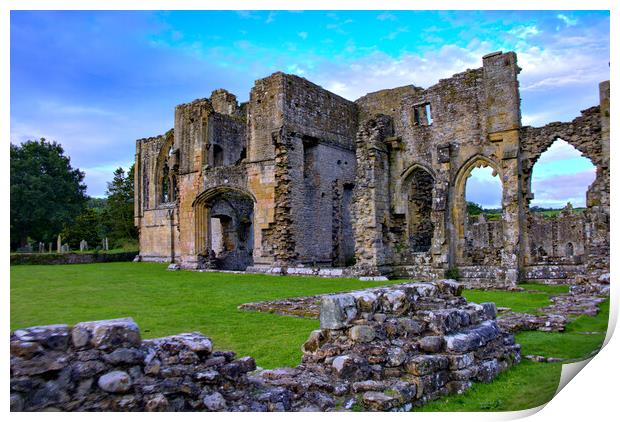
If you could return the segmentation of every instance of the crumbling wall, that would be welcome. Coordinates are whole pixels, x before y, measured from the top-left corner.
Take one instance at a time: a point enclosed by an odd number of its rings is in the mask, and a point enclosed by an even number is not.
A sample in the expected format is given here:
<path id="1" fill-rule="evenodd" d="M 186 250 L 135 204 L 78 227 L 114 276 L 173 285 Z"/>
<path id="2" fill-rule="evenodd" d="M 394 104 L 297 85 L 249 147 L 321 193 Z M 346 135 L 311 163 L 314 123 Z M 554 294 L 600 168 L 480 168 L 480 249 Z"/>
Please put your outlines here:
<path id="1" fill-rule="evenodd" d="M 274 258 L 276 264 L 283 267 L 301 265 L 343 265 L 346 261 L 346 247 L 345 233 L 352 233 L 347 224 L 351 217 L 342 214 L 348 211 L 348 206 L 342 203 L 344 197 L 345 185 L 352 185 L 354 178 L 355 158 L 352 146 L 352 138 L 357 124 L 357 111 L 354 104 L 302 78 L 291 75 L 277 73 L 255 84 L 251 104 L 251 120 L 258 136 L 251 140 L 251 157 L 260 155 L 266 159 L 263 126 L 272 127 L 271 135 L 274 158 L 273 218 L 263 230 L 261 249 L 263 256 Z M 274 113 L 282 119 L 269 121 L 264 113 Z"/>
<path id="2" fill-rule="evenodd" d="M 139 231 L 140 251 L 140 259 L 146 261 L 169 262 L 180 252 L 174 248 L 178 241 L 178 232 L 179 228 L 178 215 L 178 210 L 175 202 L 166 202 L 162 201 L 163 177 L 162 171 L 168 156 L 168 151 L 173 150 L 174 131 L 170 130 L 165 135 L 137 140 L 136 145 L 135 183 L 134 188 L 135 195 L 134 220 Z M 169 189 L 176 189 L 173 185 Z"/>
<path id="3" fill-rule="evenodd" d="M 156 339 L 142 341 L 139 328 L 130 318 L 115 320 L 86 322 L 70 327 L 66 325 L 54 325 L 16 330 L 11 336 L 11 411 L 18 411 L 120 411 L 263 410 L 264 406 L 254 408 L 250 395 L 252 390 L 245 375 L 256 368 L 254 360 L 248 357 L 235 360 L 232 352 L 214 352 L 211 341 L 199 333 L 189 333 Z"/>
<path id="4" fill-rule="evenodd" d="M 574 265 L 583 263 L 588 269 L 585 273 L 594 280 L 609 269 L 609 229 L 610 204 L 609 139 L 609 81 L 600 84 L 600 105 L 583 110 L 580 116 L 569 122 L 553 122 L 541 127 L 523 127 L 520 132 L 522 150 L 521 157 L 523 195 L 528 203 L 535 197 L 531 191 L 531 180 L 533 167 L 540 156 L 558 139 L 562 139 L 577 149 L 596 166 L 596 178 L 587 191 L 587 210 L 579 216 L 564 211 L 560 217 L 547 221 L 528 213 L 525 233 L 528 245 L 525 258 L 529 264 L 539 264 L 545 262 L 556 265 L 568 265 L 567 270 L 555 267 L 549 271 L 538 269 L 532 274 L 536 278 L 544 278 L 540 274 L 556 273 L 570 276 L 575 273 Z M 567 258 L 567 243 L 571 243 L 574 258 Z"/>
<path id="5" fill-rule="evenodd" d="M 491 221 L 487 220 L 483 213 L 478 216 L 469 216 L 466 228 L 465 239 L 465 252 L 464 256 L 469 265 L 474 265 L 497 266 L 501 265 L 501 249 L 503 246 L 503 224 L 501 220 Z"/>
<path id="6" fill-rule="evenodd" d="M 495 305 L 467 303 L 460 295 L 463 286 L 449 280 L 432 283 L 411 283 L 324 297 L 321 306 L 321 329 L 312 332 L 303 346 L 302 362 L 298 367 L 256 371 L 256 364 L 250 356 L 236 359 L 233 352 L 214 351 L 212 341 L 198 332 L 142 341 L 137 325 L 130 318 L 80 323 L 74 326 L 54 325 L 16 330 L 11 335 L 11 411 L 57 410 L 70 411 L 318 411 L 345 410 L 360 406 L 366 410 L 405 410 L 448 394 L 459 394 L 471 387 L 473 382 L 491 382 L 500 372 L 520 362 L 520 346 L 515 344 L 513 335 L 504 332 L 497 326 Z"/>
<path id="7" fill-rule="evenodd" d="M 428 279 L 442 278 L 447 270 L 458 270 L 468 283 L 510 287 L 516 285 L 520 274 L 529 274 L 526 266 L 546 264 L 533 254 L 550 245 L 546 235 L 555 233 L 567 251 L 572 247 L 574 259 L 552 265 L 582 265 L 592 277 L 607 272 L 609 256 L 609 82 L 600 84 L 600 106 L 589 108 L 571 123 L 554 122 L 540 128 L 521 127 L 517 58 L 514 52 L 495 52 L 482 57 L 482 68 L 466 70 L 425 89 L 411 85 L 367 94 L 353 103 L 302 78 L 278 72 L 255 82 L 248 104 L 238 105 L 235 96 L 224 90 L 216 90 L 207 98 L 176 106 L 174 131 L 163 136 L 137 141 L 135 223 L 140 229 L 141 257 L 146 260 L 178 260 L 183 268 L 197 268 L 205 234 L 204 200 L 215 192 L 234 189 L 253 199 L 253 272 L 320 271 L 326 267 L 349 267 L 342 274 L 407 276 Z M 551 223 L 548 230 L 529 214 L 531 170 L 538 157 L 558 138 L 568 141 L 597 165 L 597 178 L 587 191 L 588 210 L 583 214 L 583 241 L 577 239 L 582 233 L 566 221 Z M 472 169 L 489 165 L 502 181 L 502 215 L 501 222 L 468 222 L 465 197 L 466 183 Z M 169 201 L 161 201 L 161 163 L 168 147 L 174 188 Z"/>
<path id="8" fill-rule="evenodd" d="M 384 171 L 388 178 L 385 188 L 389 194 L 387 202 L 391 215 L 383 220 L 389 225 L 385 230 L 387 242 L 382 261 L 397 266 L 408 266 L 427 258 L 418 256 L 419 247 L 410 242 L 410 234 L 418 229 L 410 204 L 412 173 L 421 168 L 433 178 L 432 203 L 428 226 L 433 228 L 432 240 L 428 253 L 430 264 L 423 272 L 435 278 L 441 276 L 446 269 L 464 264 L 466 214 L 464 197 L 466 180 L 472 168 L 481 164 L 492 165 L 500 174 L 505 188 L 503 194 L 504 216 L 508 222 L 502 228 L 501 265 L 507 269 L 500 276 L 499 284 L 515 285 L 517 279 L 522 246 L 520 231 L 524 204 L 520 197 L 518 165 L 520 117 L 516 54 L 499 52 L 484 56 L 482 68 L 463 72 L 442 80 L 427 89 L 409 86 L 369 94 L 357 100 L 362 122 L 379 113 L 390 117 L 393 123 L 393 137 L 386 143 Z M 367 159 L 368 150 L 357 153 L 358 167 Z M 412 273 L 408 269 L 394 271 Z M 363 177 L 358 169 L 358 178 Z"/>

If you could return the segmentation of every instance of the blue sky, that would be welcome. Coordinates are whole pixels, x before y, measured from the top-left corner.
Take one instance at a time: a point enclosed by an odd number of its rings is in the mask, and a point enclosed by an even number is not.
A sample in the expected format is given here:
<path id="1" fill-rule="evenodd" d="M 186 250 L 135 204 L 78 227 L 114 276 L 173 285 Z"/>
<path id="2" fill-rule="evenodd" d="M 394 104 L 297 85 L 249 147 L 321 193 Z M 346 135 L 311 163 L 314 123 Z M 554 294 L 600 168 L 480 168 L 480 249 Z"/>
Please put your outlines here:
<path id="1" fill-rule="evenodd" d="M 85 171 L 89 195 L 102 196 L 115 168 L 132 164 L 136 139 L 161 134 L 173 126 L 174 105 L 210 95 L 213 89 L 224 87 L 245 101 L 255 80 L 278 70 L 299 74 L 351 100 L 373 90 L 411 84 L 426 87 L 467 68 L 481 67 L 481 55 L 498 50 L 515 50 L 519 57 L 523 123 L 535 125 L 575 118 L 581 109 L 598 104 L 598 82 L 609 78 L 609 13 L 578 11 L 511 12 L 319 11 L 297 12 L 277 11 L 219 12 L 11 11 L 11 142 L 44 137 L 61 142 L 74 165 Z M 544 186 L 553 191 L 548 179 L 553 173 L 541 174 Z M 571 165 L 563 165 L 559 174 L 565 176 Z M 572 177 L 584 181 L 586 173 Z"/>

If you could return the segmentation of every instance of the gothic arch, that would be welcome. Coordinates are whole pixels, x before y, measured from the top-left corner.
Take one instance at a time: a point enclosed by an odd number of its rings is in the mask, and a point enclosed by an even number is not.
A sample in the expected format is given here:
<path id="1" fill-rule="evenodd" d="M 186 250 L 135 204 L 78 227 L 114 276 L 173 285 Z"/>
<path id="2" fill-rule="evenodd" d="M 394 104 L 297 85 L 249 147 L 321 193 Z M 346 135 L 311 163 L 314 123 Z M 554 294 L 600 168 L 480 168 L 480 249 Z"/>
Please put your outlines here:
<path id="1" fill-rule="evenodd" d="M 256 201 L 253 195 L 245 190 L 234 187 L 220 186 L 205 191 L 196 197 L 192 205 L 194 211 L 195 231 L 195 252 L 199 260 L 203 262 L 204 268 L 214 268 L 230 270 L 243 270 L 252 263 L 254 211 Z"/>
<path id="2" fill-rule="evenodd" d="M 434 234 L 435 225 L 432 220 L 433 199 L 435 196 L 435 177 L 434 172 L 422 165 L 417 163 L 412 165 L 402 174 L 401 191 L 401 195 L 407 200 L 406 213 L 407 235 L 410 251 L 415 253 L 420 252 L 429 252 Z"/>
<path id="3" fill-rule="evenodd" d="M 157 158 L 155 176 L 155 192 L 156 206 L 164 203 L 176 201 L 176 177 L 178 169 L 178 163 L 176 159 L 176 153 L 173 147 L 174 141 L 174 135 L 168 134 L 163 145 L 159 152 Z"/>
<path id="4" fill-rule="evenodd" d="M 465 249 L 465 219 L 467 218 L 466 201 L 465 193 L 467 180 L 473 170 L 478 167 L 491 167 L 498 176 L 502 185 L 502 207 L 504 206 L 505 200 L 505 189 L 503 175 L 501 167 L 496 161 L 489 157 L 478 154 L 467 160 L 461 167 L 457 173 L 453 181 L 453 200 L 451 213 L 453 230 L 451 235 L 453 256 L 457 264 L 462 263 Z"/>

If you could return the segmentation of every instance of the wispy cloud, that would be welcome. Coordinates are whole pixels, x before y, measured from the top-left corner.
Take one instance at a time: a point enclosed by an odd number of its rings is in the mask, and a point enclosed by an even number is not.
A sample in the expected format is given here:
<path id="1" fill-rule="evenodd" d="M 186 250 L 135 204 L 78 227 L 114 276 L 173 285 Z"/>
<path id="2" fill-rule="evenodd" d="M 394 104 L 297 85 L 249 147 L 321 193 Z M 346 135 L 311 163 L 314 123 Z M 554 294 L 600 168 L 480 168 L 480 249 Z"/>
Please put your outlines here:
<path id="1" fill-rule="evenodd" d="M 573 19 L 563 14 L 558 14 L 557 17 L 560 20 L 567 26 L 573 26 L 577 25 L 578 22 L 577 19 Z"/>
<path id="2" fill-rule="evenodd" d="M 377 14 L 377 19 L 381 21 L 395 21 L 397 20 L 396 16 L 388 12 L 384 12 L 378 15 Z"/>
<path id="3" fill-rule="evenodd" d="M 521 39 L 525 39 L 532 36 L 538 35 L 540 32 L 538 28 L 534 25 L 531 25 L 527 26 L 519 26 L 507 31 L 511 34 Z"/>
<path id="4" fill-rule="evenodd" d="M 174 105 L 207 96 L 214 89 L 223 87 L 238 95 L 239 101 L 245 101 L 254 81 L 278 70 L 299 74 L 351 100 L 372 91 L 409 84 L 426 87 L 463 70 L 481 66 L 481 56 L 495 50 L 515 50 L 519 57 L 523 123 L 539 125 L 555 120 L 569 120 L 598 101 L 597 83 L 609 77 L 609 14 L 604 12 L 500 12 L 322 11 L 298 13 L 259 11 L 180 11 L 176 12 L 48 11 L 15 11 L 11 16 L 11 142 L 44 136 L 61 142 L 76 166 L 86 169 L 90 195 L 102 194 L 103 182 L 94 180 L 87 172 L 103 176 L 98 166 L 113 166 L 133 160 L 135 139 L 162 133 L 172 126 Z"/>

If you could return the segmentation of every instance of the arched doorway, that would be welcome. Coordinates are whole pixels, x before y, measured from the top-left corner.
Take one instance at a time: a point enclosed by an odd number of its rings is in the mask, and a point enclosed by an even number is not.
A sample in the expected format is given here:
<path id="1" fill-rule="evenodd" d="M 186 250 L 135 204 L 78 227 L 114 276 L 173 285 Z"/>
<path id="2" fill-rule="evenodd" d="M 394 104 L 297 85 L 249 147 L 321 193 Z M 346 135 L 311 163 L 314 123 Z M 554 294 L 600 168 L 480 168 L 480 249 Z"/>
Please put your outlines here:
<path id="1" fill-rule="evenodd" d="M 452 240 L 453 260 L 456 265 L 489 265 L 496 266 L 501 264 L 504 238 L 503 216 L 504 190 L 499 166 L 490 158 L 482 156 L 476 156 L 469 160 L 458 173 L 454 183 L 455 195 L 452 216 L 452 223 L 453 227 Z"/>
<path id="2" fill-rule="evenodd" d="M 195 204 L 196 220 L 196 251 L 198 258 L 198 268 L 206 268 L 242 271 L 253 264 L 253 247 L 254 243 L 253 228 L 253 218 L 254 200 L 250 195 L 242 191 L 225 188 L 223 189 L 213 189 L 199 196 Z"/>
<path id="3" fill-rule="evenodd" d="M 410 172 L 405 180 L 405 187 L 407 190 L 407 232 L 410 251 L 414 253 L 427 252 L 430 250 L 432 242 L 434 230 L 434 225 L 432 219 L 433 192 L 435 181 L 432 175 L 426 170 L 419 166 L 415 166 Z"/>

